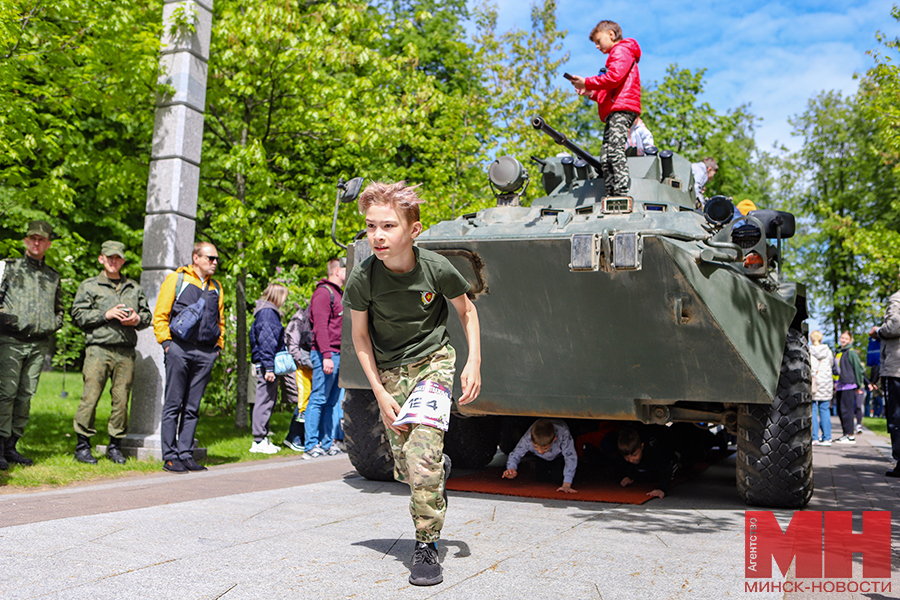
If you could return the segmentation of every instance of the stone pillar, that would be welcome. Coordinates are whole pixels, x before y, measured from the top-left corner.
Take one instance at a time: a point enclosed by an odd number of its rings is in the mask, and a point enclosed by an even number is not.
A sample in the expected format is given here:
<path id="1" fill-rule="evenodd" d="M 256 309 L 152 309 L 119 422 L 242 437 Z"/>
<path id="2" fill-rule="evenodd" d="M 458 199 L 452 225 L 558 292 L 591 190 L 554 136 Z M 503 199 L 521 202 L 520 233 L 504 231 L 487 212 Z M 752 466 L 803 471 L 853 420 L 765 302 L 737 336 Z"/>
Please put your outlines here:
<path id="1" fill-rule="evenodd" d="M 164 0 L 160 83 L 171 87 L 170 93 L 158 97 L 150 163 L 143 247 L 141 284 L 151 308 L 155 307 L 160 287 L 167 274 L 180 266 L 190 263 L 195 231 L 208 62 L 212 23 L 213 0 Z M 156 340 L 151 327 L 139 332 L 136 354 L 135 377 L 127 438 L 123 442 L 123 452 L 132 456 L 161 458 L 160 429 L 165 374 L 162 349 Z M 204 458 L 205 449 L 198 449 L 193 458 Z M 176 25 L 192 22 L 194 31 L 189 27 Z"/>

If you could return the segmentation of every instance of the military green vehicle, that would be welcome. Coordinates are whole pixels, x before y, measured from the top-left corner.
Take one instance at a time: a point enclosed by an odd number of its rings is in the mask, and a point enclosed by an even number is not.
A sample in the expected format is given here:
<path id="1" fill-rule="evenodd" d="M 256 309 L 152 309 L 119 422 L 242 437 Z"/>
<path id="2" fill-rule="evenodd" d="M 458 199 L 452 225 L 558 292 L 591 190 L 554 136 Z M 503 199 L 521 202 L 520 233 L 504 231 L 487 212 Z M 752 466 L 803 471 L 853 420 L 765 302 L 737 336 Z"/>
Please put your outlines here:
<path id="1" fill-rule="evenodd" d="M 482 345 L 482 392 L 474 403 L 455 407 L 444 445 L 455 466 L 482 467 L 492 460 L 498 447 L 508 453 L 523 430 L 536 417 L 634 421 L 648 424 L 693 423 L 709 428 L 721 426 L 737 438 L 737 487 L 741 496 L 752 505 L 791 508 L 804 507 L 812 495 L 810 366 L 802 322 L 807 316 L 805 286 L 781 279 L 782 240 L 793 236 L 795 223 L 791 213 L 760 209 L 741 217 L 728 197 L 713 197 L 700 209 L 688 160 L 670 151 L 627 158 L 631 182 L 629 197 L 606 197 L 599 161 L 536 117 L 532 124 L 569 150 L 572 156 L 535 159 L 545 195 L 522 207 L 518 201 L 530 179 L 524 167 L 512 157 L 499 157 L 490 168 L 489 177 L 498 205 L 432 226 L 418 237 L 418 245 L 445 255 L 471 284 L 470 296 L 478 310 Z M 376 402 L 353 351 L 348 319 L 344 322 L 340 383 L 347 391 L 344 403 L 346 444 L 352 464 L 365 478 L 391 480 L 392 462 Z M 465 339 L 458 321 L 451 316 L 450 327 L 460 371 L 467 358 Z M 371 253 L 362 233 L 349 249 L 348 269 Z"/>

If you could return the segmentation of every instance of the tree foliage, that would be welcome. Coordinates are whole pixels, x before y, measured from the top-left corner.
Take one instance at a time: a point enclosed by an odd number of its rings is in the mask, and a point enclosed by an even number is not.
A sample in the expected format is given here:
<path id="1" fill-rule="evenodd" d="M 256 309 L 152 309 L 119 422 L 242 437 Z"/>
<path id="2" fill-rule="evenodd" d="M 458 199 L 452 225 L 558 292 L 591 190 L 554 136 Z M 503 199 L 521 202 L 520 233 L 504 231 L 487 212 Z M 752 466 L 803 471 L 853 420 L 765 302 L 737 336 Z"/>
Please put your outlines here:
<path id="1" fill-rule="evenodd" d="M 793 269 L 806 282 L 816 301 L 817 314 L 826 321 L 835 337 L 842 330 L 861 331 L 873 324 L 883 310 L 882 302 L 895 286 L 895 277 L 887 277 L 891 270 L 896 275 L 897 260 L 889 254 L 900 248 L 897 237 L 898 224 L 897 181 L 890 168 L 879 156 L 877 126 L 865 116 L 857 96 L 845 97 L 838 92 L 825 92 L 810 100 L 806 111 L 791 120 L 795 134 L 803 139 L 803 147 L 786 162 L 784 182 L 795 211 L 802 219 L 804 236 L 799 239 Z"/>

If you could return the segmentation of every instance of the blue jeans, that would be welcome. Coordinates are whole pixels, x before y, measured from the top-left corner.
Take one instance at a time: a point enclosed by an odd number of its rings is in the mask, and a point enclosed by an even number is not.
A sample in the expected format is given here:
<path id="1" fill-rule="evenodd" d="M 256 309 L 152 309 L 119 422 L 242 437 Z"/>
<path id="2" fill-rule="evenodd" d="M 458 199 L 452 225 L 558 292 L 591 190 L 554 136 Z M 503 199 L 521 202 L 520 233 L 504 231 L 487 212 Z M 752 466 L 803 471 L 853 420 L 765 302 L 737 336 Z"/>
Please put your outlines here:
<path id="1" fill-rule="evenodd" d="M 828 440 L 832 440 L 831 421 L 831 417 L 830 400 L 823 401 L 813 401 L 812 420 L 812 433 L 813 439 Z M 821 424 L 822 435 L 819 437 L 819 430 Z"/>
<path id="2" fill-rule="evenodd" d="M 340 390 L 338 386 L 338 377 L 340 361 L 340 353 L 333 353 L 331 358 L 334 364 L 334 368 L 331 374 L 324 374 L 322 354 L 314 348 L 310 353 L 313 366 L 312 389 L 306 411 L 305 428 L 305 450 L 309 453 L 317 444 L 325 451 L 329 450 L 333 442 L 334 426 L 334 408 L 338 401 Z"/>
<path id="3" fill-rule="evenodd" d="M 333 437 L 335 441 L 339 441 L 343 442 L 344 438 L 344 434 L 341 423 L 343 412 L 342 406 L 344 398 L 344 390 L 340 389 L 339 397 L 333 413 L 334 419 Z"/>

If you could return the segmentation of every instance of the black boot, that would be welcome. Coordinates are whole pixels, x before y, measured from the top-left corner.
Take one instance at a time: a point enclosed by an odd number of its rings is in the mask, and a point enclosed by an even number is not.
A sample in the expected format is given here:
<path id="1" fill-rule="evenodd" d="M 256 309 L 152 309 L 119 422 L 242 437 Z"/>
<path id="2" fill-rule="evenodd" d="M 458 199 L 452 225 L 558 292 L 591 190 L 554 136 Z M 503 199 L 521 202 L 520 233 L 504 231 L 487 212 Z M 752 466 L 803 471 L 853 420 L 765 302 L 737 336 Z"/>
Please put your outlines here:
<path id="1" fill-rule="evenodd" d="M 19 453 L 16 449 L 16 444 L 19 438 L 11 436 L 12 437 L 7 438 L 4 445 L 4 454 L 5 458 L 9 463 L 18 464 L 29 466 L 33 465 L 33 460 L 27 458 Z"/>
<path id="2" fill-rule="evenodd" d="M 74 455 L 75 459 L 80 462 L 90 464 L 97 464 L 98 462 L 96 458 L 91 453 L 91 447 L 90 438 L 81 434 L 77 434 L 77 439 L 78 439 Z"/>
<path id="3" fill-rule="evenodd" d="M 120 440 L 116 438 L 110 438 L 106 453 L 106 457 L 117 464 L 121 465 L 126 463 L 126 459 L 120 449 Z"/>
<path id="4" fill-rule="evenodd" d="M 10 467 L 4 456 L 2 452 L 0 452 L 0 470 L 6 470 Z M 5 448 L 5 444 L 6 438 L 0 438 L 0 448 Z"/>

